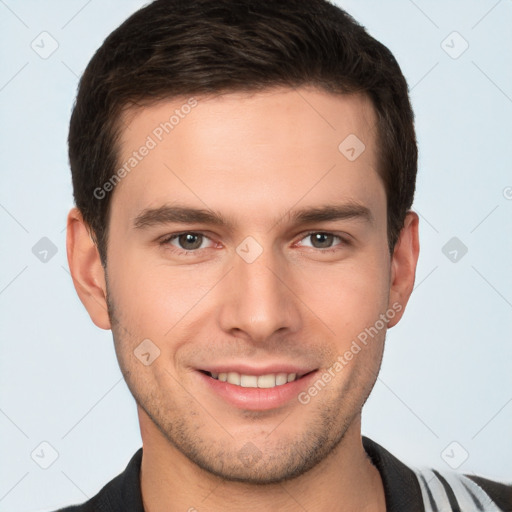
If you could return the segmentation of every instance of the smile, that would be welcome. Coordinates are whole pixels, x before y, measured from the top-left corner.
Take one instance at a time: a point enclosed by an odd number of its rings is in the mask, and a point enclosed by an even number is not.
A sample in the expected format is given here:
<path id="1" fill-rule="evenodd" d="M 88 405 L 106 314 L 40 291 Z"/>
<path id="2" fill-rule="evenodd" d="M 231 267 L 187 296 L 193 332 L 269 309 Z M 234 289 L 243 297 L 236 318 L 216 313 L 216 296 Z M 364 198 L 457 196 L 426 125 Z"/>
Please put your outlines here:
<path id="1" fill-rule="evenodd" d="M 241 374 L 237 372 L 223 372 L 221 373 L 207 372 L 211 378 L 224 382 L 246 388 L 272 388 L 292 382 L 300 378 L 297 373 L 273 373 L 262 375 L 251 375 Z"/>
<path id="2" fill-rule="evenodd" d="M 258 366 L 237 362 L 214 365 L 208 368 L 197 369 L 195 373 L 208 391 L 212 393 L 235 408 L 256 411 L 261 411 L 277 409 L 288 404 L 298 403 L 298 396 L 310 383 L 318 372 L 318 368 L 313 369 L 309 366 L 278 362 Z"/>

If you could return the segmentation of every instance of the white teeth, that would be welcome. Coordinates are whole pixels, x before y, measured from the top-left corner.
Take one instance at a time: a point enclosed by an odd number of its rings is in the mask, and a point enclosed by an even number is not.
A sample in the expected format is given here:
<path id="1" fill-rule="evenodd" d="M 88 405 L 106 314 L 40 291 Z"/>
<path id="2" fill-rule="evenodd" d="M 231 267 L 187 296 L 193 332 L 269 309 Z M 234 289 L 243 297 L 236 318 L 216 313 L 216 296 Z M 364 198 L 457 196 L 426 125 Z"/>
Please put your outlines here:
<path id="1" fill-rule="evenodd" d="M 271 388 L 289 383 L 297 379 L 297 373 L 292 373 L 288 374 L 284 373 L 260 375 L 260 376 L 240 374 L 236 372 L 223 372 L 219 373 L 211 372 L 211 377 L 220 381 L 243 387 L 254 388 Z"/>
<path id="2" fill-rule="evenodd" d="M 276 385 L 280 385 L 288 383 L 287 382 L 287 374 L 285 373 L 280 373 L 276 375 Z"/>
<path id="3" fill-rule="evenodd" d="M 241 375 L 240 378 L 240 385 L 243 387 L 258 387 L 258 378 L 257 376 L 249 375 Z"/>
<path id="4" fill-rule="evenodd" d="M 227 382 L 231 384 L 240 385 L 241 383 L 241 375 L 235 372 L 229 372 L 227 375 Z"/>
<path id="5" fill-rule="evenodd" d="M 276 378 L 275 374 L 271 374 L 267 375 L 263 375 L 258 377 L 258 381 L 257 384 L 259 388 L 271 388 L 276 386 Z"/>

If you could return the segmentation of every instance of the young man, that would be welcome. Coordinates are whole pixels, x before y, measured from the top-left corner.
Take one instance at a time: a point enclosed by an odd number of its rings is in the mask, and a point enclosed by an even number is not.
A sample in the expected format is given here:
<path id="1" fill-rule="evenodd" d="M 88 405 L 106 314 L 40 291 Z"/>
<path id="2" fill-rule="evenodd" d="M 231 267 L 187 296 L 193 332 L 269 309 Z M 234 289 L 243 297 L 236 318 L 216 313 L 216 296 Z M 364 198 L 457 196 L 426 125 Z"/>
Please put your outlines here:
<path id="1" fill-rule="evenodd" d="M 91 511 L 369 511 L 512 511 L 511 486 L 468 475 L 409 468 L 379 445 L 361 434 L 361 410 L 372 389 L 380 368 L 386 330 L 399 322 L 413 288 L 418 252 L 418 217 L 412 210 L 417 163 L 413 117 L 405 80 L 392 54 L 343 11 L 323 0 L 158 0 L 134 14 L 107 38 L 88 66 L 82 78 L 70 126 L 69 145 L 76 207 L 68 217 L 68 260 L 76 289 L 96 326 L 112 330 L 120 367 L 137 404 L 143 447 L 133 457 L 126 470 L 84 505 L 66 510 Z"/>

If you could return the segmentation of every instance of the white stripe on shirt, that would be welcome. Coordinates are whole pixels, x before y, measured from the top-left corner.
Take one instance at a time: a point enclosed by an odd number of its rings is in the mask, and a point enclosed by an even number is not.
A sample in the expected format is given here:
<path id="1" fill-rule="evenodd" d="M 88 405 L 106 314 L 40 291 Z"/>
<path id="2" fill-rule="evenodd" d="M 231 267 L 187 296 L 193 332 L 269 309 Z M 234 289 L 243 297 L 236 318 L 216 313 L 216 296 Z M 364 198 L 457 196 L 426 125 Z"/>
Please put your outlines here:
<path id="1" fill-rule="evenodd" d="M 486 492 L 471 479 L 461 474 L 451 471 L 436 470 L 447 482 L 454 494 L 460 508 L 461 512 L 503 512 L 492 500 Z M 432 470 L 428 468 L 411 468 L 415 473 L 418 479 L 426 512 L 451 512 L 453 509 L 450 504 L 449 499 L 443 484 Z M 472 496 L 473 495 L 485 508 L 478 506 Z M 430 503 L 432 498 L 433 504 Z"/>

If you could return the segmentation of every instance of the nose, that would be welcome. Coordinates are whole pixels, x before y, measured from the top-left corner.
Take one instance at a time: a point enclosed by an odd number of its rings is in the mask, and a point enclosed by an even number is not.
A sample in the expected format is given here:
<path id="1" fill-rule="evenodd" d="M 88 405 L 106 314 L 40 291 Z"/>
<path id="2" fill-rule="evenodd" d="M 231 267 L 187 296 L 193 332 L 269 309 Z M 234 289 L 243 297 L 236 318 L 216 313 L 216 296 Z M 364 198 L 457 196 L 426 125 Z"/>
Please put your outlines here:
<path id="1" fill-rule="evenodd" d="M 276 336 L 288 334 L 298 331 L 301 326 L 300 299 L 293 293 L 293 281 L 290 264 L 270 250 L 263 250 L 262 254 L 254 261 L 248 262 L 237 254 L 233 255 L 233 268 L 223 281 L 218 319 L 222 330 L 237 337 L 243 337 L 254 343 L 263 343 Z"/>

